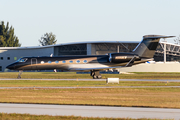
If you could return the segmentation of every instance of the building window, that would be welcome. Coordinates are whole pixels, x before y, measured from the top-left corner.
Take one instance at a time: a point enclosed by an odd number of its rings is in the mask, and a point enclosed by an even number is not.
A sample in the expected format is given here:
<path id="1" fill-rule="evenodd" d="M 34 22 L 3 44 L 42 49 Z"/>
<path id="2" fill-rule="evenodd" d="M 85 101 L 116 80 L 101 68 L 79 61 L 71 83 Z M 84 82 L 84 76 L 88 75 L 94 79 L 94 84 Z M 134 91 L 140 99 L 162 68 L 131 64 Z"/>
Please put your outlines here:
<path id="1" fill-rule="evenodd" d="M 59 63 L 59 61 L 55 61 L 55 63 Z"/>
<path id="2" fill-rule="evenodd" d="M 62 63 L 66 63 L 66 61 L 62 61 Z"/>
<path id="3" fill-rule="evenodd" d="M 17 57 L 14 57 L 14 60 L 17 60 Z"/>
<path id="4" fill-rule="evenodd" d="M 3 60 L 3 57 L 1 57 L 1 60 Z"/>
<path id="5" fill-rule="evenodd" d="M 10 60 L 10 57 L 7 57 L 7 60 Z"/>
<path id="6" fill-rule="evenodd" d="M 47 62 L 50 64 L 53 62 L 49 61 Z"/>
<path id="7" fill-rule="evenodd" d="M 73 63 L 72 59 L 70 62 L 69 60 L 69 63 Z"/>
<path id="8" fill-rule="evenodd" d="M 75 61 L 78 63 L 80 63 L 80 60 Z"/>
<path id="9" fill-rule="evenodd" d="M 60 55 L 87 55 L 87 44 L 75 44 L 71 45 L 66 45 L 55 47 L 56 51 L 57 49 L 57 53 L 58 57 Z"/>
<path id="10" fill-rule="evenodd" d="M 0 71 L 2 71 L 2 66 L 0 66 Z"/>

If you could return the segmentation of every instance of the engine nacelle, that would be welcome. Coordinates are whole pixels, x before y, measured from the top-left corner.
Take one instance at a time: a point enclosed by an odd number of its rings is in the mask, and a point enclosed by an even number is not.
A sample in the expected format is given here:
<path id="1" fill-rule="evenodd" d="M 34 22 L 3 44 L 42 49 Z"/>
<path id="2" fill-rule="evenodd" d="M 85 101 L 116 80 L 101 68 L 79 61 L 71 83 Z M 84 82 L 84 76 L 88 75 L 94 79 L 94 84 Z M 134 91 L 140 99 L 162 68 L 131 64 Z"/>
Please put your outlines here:
<path id="1" fill-rule="evenodd" d="M 133 58 L 136 57 L 138 60 L 139 57 L 138 56 L 134 54 L 129 54 L 131 53 L 127 54 L 129 53 L 109 53 L 109 62 L 114 63 L 128 62 Z"/>

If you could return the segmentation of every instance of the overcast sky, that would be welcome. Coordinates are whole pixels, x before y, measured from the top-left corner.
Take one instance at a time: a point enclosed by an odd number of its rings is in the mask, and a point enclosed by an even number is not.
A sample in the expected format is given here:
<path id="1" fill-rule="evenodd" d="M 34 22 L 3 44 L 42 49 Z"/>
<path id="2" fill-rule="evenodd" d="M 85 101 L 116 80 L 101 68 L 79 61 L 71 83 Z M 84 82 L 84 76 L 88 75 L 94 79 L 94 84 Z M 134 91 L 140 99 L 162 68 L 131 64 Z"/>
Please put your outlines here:
<path id="1" fill-rule="evenodd" d="M 172 35 L 179 36 L 180 32 L 180 0 L 28 0 L 0 0 L 0 21 L 9 22 L 13 26 L 15 30 L 15 34 L 19 39 L 22 46 L 39 46 L 39 40 L 46 32 L 51 32 L 56 35 L 57 40 L 57 44 L 70 42 L 89 41 L 109 40 L 122 41 L 141 41 L 143 35 L 153 34 L 164 35 Z M 168 42 L 174 43 L 173 39 L 169 39 Z"/>

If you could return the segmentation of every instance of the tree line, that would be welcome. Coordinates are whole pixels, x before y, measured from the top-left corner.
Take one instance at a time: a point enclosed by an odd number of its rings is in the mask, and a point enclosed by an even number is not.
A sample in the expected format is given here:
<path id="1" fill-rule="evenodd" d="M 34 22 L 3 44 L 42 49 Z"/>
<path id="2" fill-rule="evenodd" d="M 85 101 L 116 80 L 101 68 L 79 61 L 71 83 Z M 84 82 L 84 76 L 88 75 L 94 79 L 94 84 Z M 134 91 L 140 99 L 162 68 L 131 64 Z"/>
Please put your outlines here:
<path id="1" fill-rule="evenodd" d="M 11 27 L 9 27 L 9 23 L 8 21 L 5 27 L 3 20 L 0 24 L 0 47 L 20 47 L 21 45 L 19 42 L 18 36 L 17 38 L 15 34 L 14 36 L 14 29 L 11 25 Z"/>
<path id="2" fill-rule="evenodd" d="M 1 22 L 0 23 L 0 47 L 19 47 L 22 45 L 19 42 L 19 41 L 18 37 L 14 34 L 14 29 L 11 25 L 9 28 L 9 23 L 8 21 L 6 25 L 5 26 L 4 21 L 3 21 Z M 38 40 L 41 46 L 50 45 L 56 44 L 57 40 L 56 41 L 56 37 L 51 31 L 50 33 L 46 33 Z"/>

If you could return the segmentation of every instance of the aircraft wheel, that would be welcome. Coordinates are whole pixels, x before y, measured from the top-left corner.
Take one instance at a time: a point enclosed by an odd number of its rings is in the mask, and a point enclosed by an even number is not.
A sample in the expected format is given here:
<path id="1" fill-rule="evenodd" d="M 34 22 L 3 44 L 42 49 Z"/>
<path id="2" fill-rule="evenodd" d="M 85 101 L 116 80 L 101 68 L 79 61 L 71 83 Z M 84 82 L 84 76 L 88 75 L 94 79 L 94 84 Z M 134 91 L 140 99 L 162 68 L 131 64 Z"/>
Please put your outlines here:
<path id="1" fill-rule="evenodd" d="M 21 76 L 16 77 L 19 79 L 21 79 Z"/>
<path id="2" fill-rule="evenodd" d="M 100 74 L 98 77 L 97 75 L 98 79 L 99 79 L 103 78 L 102 77 Z"/>
<path id="3" fill-rule="evenodd" d="M 97 76 L 93 76 L 93 79 L 97 79 Z"/>

